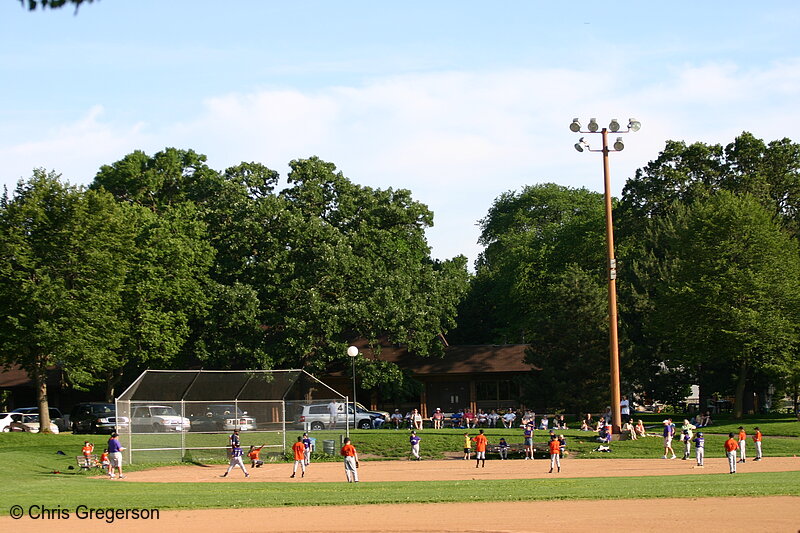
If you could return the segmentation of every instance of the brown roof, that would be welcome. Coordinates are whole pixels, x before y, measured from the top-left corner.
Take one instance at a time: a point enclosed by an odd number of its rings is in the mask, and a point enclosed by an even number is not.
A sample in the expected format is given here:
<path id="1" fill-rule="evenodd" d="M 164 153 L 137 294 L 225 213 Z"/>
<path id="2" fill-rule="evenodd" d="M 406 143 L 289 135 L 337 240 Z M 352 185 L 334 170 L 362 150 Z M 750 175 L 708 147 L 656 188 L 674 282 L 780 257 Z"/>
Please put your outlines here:
<path id="1" fill-rule="evenodd" d="M 513 372 L 527 372 L 536 368 L 524 362 L 525 351 L 529 345 L 525 344 L 513 345 L 474 345 L 448 346 L 444 348 L 445 354 L 443 358 L 433 357 L 422 357 L 411 355 L 404 347 L 398 348 L 392 346 L 382 347 L 380 353 L 376 357 L 370 348 L 364 346 L 360 347 L 365 356 L 370 359 L 376 358 L 383 361 L 392 362 L 403 368 L 410 370 L 414 374 L 494 373 Z"/>
<path id="2" fill-rule="evenodd" d="M 33 382 L 28 375 L 27 372 L 21 369 L 15 365 L 15 366 L 0 372 L 0 388 L 7 388 L 25 385 L 32 385 Z"/>

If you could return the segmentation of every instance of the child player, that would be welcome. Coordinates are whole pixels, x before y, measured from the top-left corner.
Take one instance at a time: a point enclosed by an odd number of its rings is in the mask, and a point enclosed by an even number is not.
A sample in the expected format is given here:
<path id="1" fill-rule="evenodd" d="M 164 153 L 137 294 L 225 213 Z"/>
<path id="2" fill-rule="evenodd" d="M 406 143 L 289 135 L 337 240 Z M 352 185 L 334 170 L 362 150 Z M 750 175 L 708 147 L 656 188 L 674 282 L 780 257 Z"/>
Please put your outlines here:
<path id="1" fill-rule="evenodd" d="M 484 434 L 484 430 L 480 428 L 479 434 L 472 439 L 476 445 L 476 467 L 477 469 L 480 463 L 482 467 L 485 467 L 485 460 L 486 448 L 488 443 L 488 439 Z"/>
<path id="2" fill-rule="evenodd" d="M 550 440 L 548 444 L 550 455 L 551 460 L 549 473 L 552 473 L 554 467 L 557 467 L 557 470 L 559 473 L 561 468 L 560 464 L 560 460 L 561 444 L 556 436 L 552 435 Z"/>
<path id="3" fill-rule="evenodd" d="M 411 452 L 414 459 L 418 461 L 421 460 L 420 451 L 420 445 L 421 437 L 417 436 L 416 431 L 412 431 L 410 437 L 409 441 L 411 446 Z"/>
<path id="4" fill-rule="evenodd" d="M 742 463 L 746 463 L 746 446 L 747 436 L 744 428 L 740 425 L 738 436 L 738 444 L 739 448 L 740 458 L 738 462 Z"/>
<path id="5" fill-rule="evenodd" d="M 101 454 L 100 459 L 101 468 L 105 469 L 107 474 L 110 475 L 111 473 L 111 466 L 108 449 L 105 449 L 103 453 Z"/>
<path id="6" fill-rule="evenodd" d="M 251 467 L 258 468 L 262 466 L 264 462 L 260 458 L 260 453 L 262 449 L 265 445 L 257 447 L 251 445 L 248 454 L 248 456 L 251 462 Z"/>
<path id="7" fill-rule="evenodd" d="M 533 423 L 529 422 L 524 426 L 524 432 L 523 434 L 524 438 L 525 456 L 525 460 L 534 460 L 533 447 L 533 441 L 534 427 Z"/>
<path id="8" fill-rule="evenodd" d="M 93 444 L 86 440 L 82 448 L 82 452 L 84 459 L 84 464 L 87 469 L 93 466 L 91 463 L 91 456 L 93 452 L 94 448 Z"/>
<path id="9" fill-rule="evenodd" d="M 500 438 L 498 446 L 498 450 L 500 457 L 501 460 L 506 460 L 509 446 L 505 438 Z"/>
<path id="10" fill-rule="evenodd" d="M 294 459 L 293 472 L 290 478 L 295 478 L 298 465 L 301 467 L 301 477 L 304 477 L 305 471 L 305 447 L 302 436 L 298 436 L 297 441 L 292 447 Z"/>
<path id="11" fill-rule="evenodd" d="M 250 474 L 248 473 L 243 461 L 243 457 L 244 453 L 243 449 L 237 444 L 231 447 L 230 454 L 230 460 L 229 465 L 227 471 L 220 477 L 227 477 L 230 472 L 237 466 L 241 468 L 244 473 L 246 478 L 250 478 Z"/>
<path id="12" fill-rule="evenodd" d="M 730 470 L 730 474 L 736 474 L 736 463 L 737 465 L 736 456 L 738 447 L 737 442 L 734 438 L 734 434 L 729 432 L 729 438 L 725 441 L 724 446 L 729 465 Z"/>
<path id="13" fill-rule="evenodd" d="M 464 460 L 469 460 L 471 455 L 471 451 L 472 441 L 468 433 L 464 433 Z"/>
<path id="14" fill-rule="evenodd" d="M 697 465 L 698 468 L 704 468 L 704 437 L 702 432 L 698 432 L 694 439 Z"/>
<path id="15" fill-rule="evenodd" d="M 754 443 L 756 448 L 756 454 L 755 461 L 760 461 L 762 458 L 762 439 L 763 437 L 759 427 L 754 427 L 755 433 L 753 436 Z"/>
<path id="16" fill-rule="evenodd" d="M 340 452 L 344 459 L 345 472 L 348 483 L 351 482 L 359 482 L 357 470 L 359 465 L 358 457 L 356 449 L 351 443 L 350 438 L 345 438 L 343 447 L 342 447 Z"/>
<path id="17" fill-rule="evenodd" d="M 304 445 L 305 449 L 304 454 L 304 461 L 306 466 L 310 465 L 310 460 L 314 445 L 314 441 L 309 437 L 307 433 L 304 433 L 302 441 Z"/>

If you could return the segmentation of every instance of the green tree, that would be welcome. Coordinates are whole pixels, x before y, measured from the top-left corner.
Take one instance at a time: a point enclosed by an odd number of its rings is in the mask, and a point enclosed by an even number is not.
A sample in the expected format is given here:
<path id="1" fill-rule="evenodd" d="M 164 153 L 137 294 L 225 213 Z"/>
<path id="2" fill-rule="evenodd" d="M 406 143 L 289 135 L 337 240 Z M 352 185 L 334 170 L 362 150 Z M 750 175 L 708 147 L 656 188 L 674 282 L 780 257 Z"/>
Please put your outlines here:
<path id="1" fill-rule="evenodd" d="M 100 191 L 87 191 L 62 183 L 57 174 L 36 170 L 30 180 L 20 183 L 12 196 L 4 194 L 0 208 L 0 315 L 3 323 L 0 329 L 0 360 L 5 366 L 17 364 L 35 381 L 42 426 L 46 432 L 49 425 L 46 374 L 52 367 L 63 370 L 72 384 L 80 387 L 93 383 L 98 371 L 114 366 L 121 340 L 120 310 L 135 232 L 127 211 L 109 195 Z"/>
<path id="2" fill-rule="evenodd" d="M 726 191 L 720 191 L 704 201 L 697 201 L 687 208 L 675 206 L 676 214 L 659 223 L 664 226 L 665 244 L 663 262 L 671 271 L 655 293 L 652 326 L 661 338 L 667 341 L 672 352 L 688 366 L 709 365 L 726 368 L 735 386 L 735 416 L 742 416 L 745 386 L 755 370 L 776 375 L 788 373 L 796 356 L 800 303 L 800 255 L 797 242 L 774 224 L 771 214 L 751 195 L 736 196 Z"/>

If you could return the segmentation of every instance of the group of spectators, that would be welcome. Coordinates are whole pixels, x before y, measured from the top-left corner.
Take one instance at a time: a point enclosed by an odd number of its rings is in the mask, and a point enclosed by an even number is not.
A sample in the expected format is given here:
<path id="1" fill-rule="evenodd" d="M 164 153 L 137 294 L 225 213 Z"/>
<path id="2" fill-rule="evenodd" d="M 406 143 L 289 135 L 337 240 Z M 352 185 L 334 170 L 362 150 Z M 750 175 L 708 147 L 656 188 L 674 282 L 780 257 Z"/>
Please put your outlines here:
<path id="1" fill-rule="evenodd" d="M 550 416 L 546 414 L 537 420 L 537 416 L 535 412 L 528 410 L 524 411 L 511 408 L 500 412 L 493 410 L 487 412 L 482 409 L 475 412 L 469 409 L 461 409 L 450 414 L 446 414 L 438 407 L 428 419 L 434 429 L 440 429 L 446 426 L 461 429 L 488 428 L 502 427 L 507 428 L 532 425 L 537 429 L 543 430 L 556 429 L 568 429 L 564 414 Z M 389 420 L 389 425 L 395 429 L 422 429 L 424 420 L 418 409 L 412 409 L 403 414 L 400 409 L 395 409 Z"/>

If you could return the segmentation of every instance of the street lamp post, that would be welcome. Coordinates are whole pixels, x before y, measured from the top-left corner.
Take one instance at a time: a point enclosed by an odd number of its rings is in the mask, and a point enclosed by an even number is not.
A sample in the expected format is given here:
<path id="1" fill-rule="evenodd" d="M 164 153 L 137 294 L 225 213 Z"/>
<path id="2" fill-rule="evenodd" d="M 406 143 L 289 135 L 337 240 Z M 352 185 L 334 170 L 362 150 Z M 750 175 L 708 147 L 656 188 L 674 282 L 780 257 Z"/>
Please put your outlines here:
<path id="1" fill-rule="evenodd" d="M 575 118 L 570 125 L 570 130 L 576 133 L 600 133 L 602 140 L 602 150 L 591 149 L 583 136 L 575 146 L 576 151 L 602 152 L 603 156 L 605 209 L 607 242 L 608 300 L 611 394 L 612 431 L 615 434 L 619 434 L 621 426 L 620 393 L 620 379 L 616 279 L 617 275 L 614 245 L 612 210 L 612 201 L 610 183 L 609 153 L 624 150 L 624 144 L 620 136 L 613 144 L 613 149 L 608 148 L 608 132 L 617 133 L 637 132 L 642 125 L 638 120 L 630 118 L 626 131 L 620 131 L 620 123 L 613 118 L 608 127 L 600 129 L 595 118 L 591 118 L 587 127 L 589 131 L 583 131 L 579 119 Z"/>
<path id="2" fill-rule="evenodd" d="M 353 428 L 355 431 L 357 422 L 356 391 L 356 383 L 355 360 L 358 355 L 359 351 L 356 346 L 349 346 L 347 350 L 347 355 L 351 358 L 352 362 L 353 390 Z"/>

